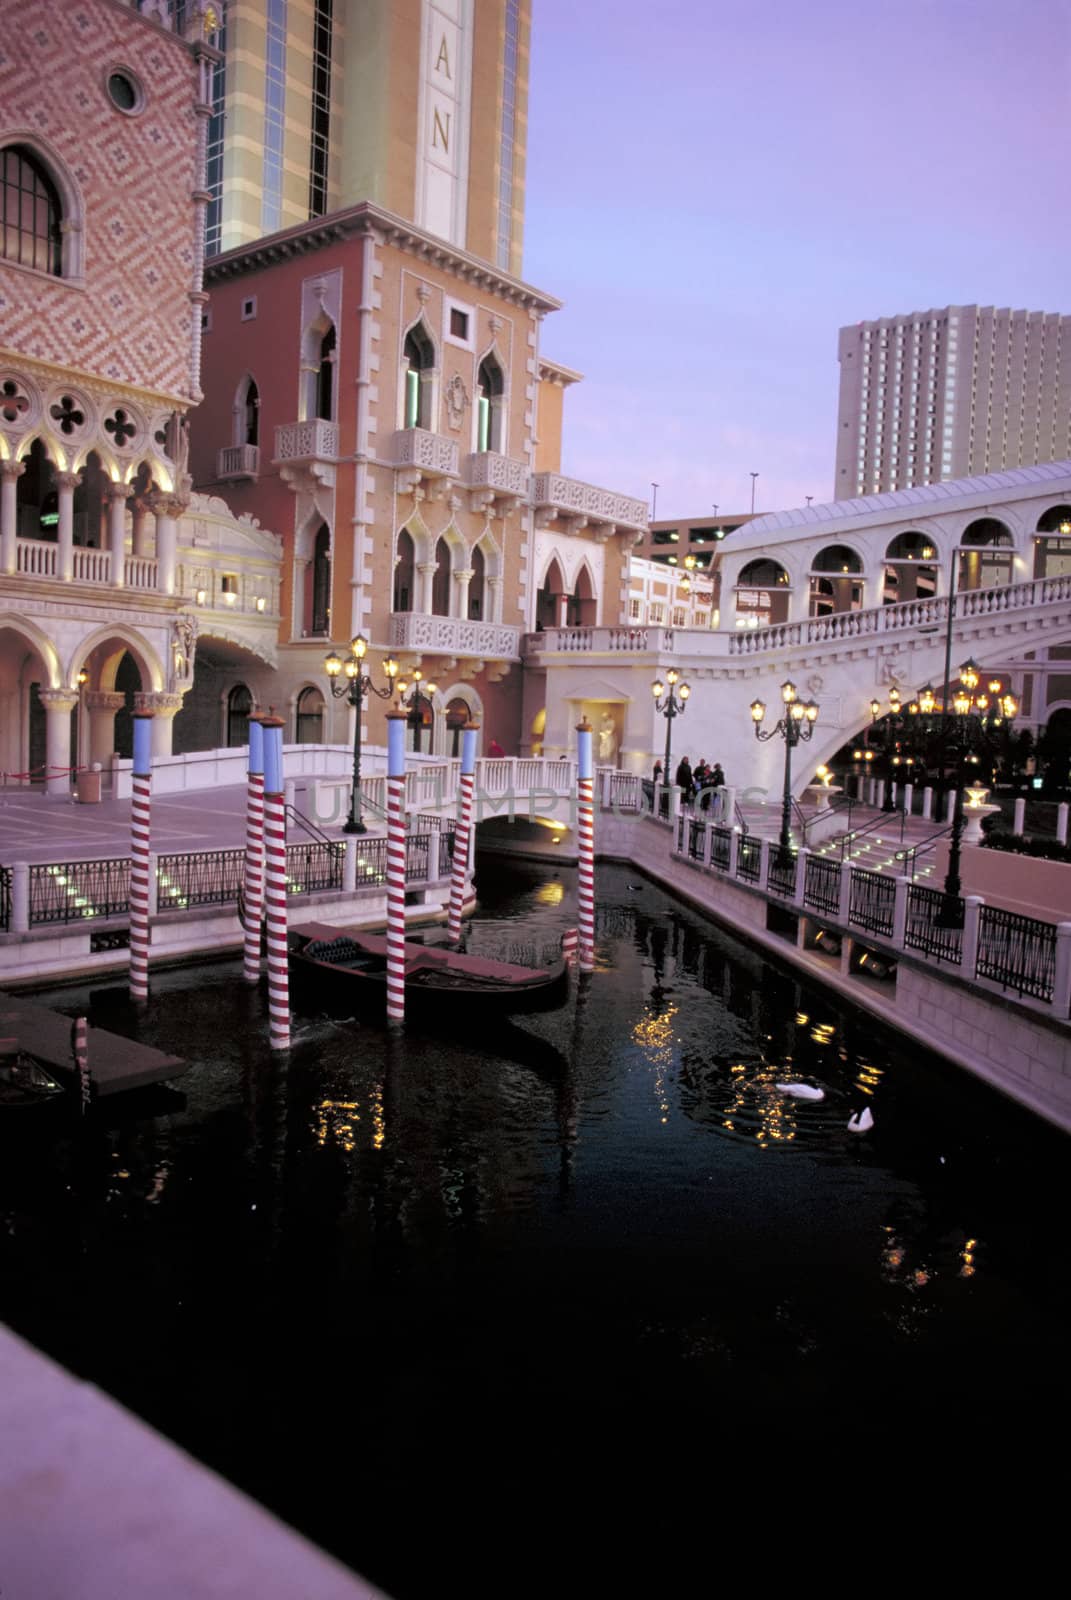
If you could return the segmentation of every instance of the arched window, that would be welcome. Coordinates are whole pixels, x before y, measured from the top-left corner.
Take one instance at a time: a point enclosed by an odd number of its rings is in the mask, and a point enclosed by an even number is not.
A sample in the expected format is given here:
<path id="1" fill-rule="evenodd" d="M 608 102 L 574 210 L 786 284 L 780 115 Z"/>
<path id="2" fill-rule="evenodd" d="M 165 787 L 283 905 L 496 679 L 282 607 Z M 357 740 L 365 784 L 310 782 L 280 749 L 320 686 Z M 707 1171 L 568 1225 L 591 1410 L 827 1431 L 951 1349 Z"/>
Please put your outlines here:
<path id="1" fill-rule="evenodd" d="M 415 753 L 420 753 L 424 747 L 431 753 L 434 718 L 434 710 L 431 702 L 424 694 L 417 692 L 410 701 L 407 720 L 408 740 L 408 748 Z"/>
<path id="2" fill-rule="evenodd" d="M 485 562 L 482 550 L 477 545 L 472 552 L 470 564 L 472 573 L 469 585 L 468 596 L 469 618 L 473 620 L 483 620 L 485 615 Z"/>
<path id="3" fill-rule="evenodd" d="M 1034 543 L 1034 577 L 1039 578 L 1067 576 L 1071 571 L 1071 505 L 1059 505 L 1049 509 L 1039 518 Z"/>
<path id="4" fill-rule="evenodd" d="M 259 422 L 260 400 L 258 387 L 254 379 L 250 376 L 246 380 L 239 398 L 237 421 L 238 436 L 234 443 L 255 446 L 259 444 Z"/>
<path id="5" fill-rule="evenodd" d="M 480 452 L 492 451 L 501 452 L 503 448 L 504 426 L 503 408 L 504 386 L 504 375 L 501 367 L 493 355 L 488 355 L 480 364 L 478 371 L 476 416 L 477 434 L 476 449 Z"/>
<path id="6" fill-rule="evenodd" d="M 596 602 L 591 578 L 586 566 L 582 566 L 577 578 L 575 590 L 567 599 L 567 626 L 590 626 L 596 623 Z"/>
<path id="7" fill-rule="evenodd" d="M 450 549 L 445 539 L 440 537 L 436 545 L 435 554 L 436 566 L 432 586 L 432 615 L 450 616 L 450 594 L 451 570 Z"/>
<path id="8" fill-rule="evenodd" d="M 0 253 L 5 260 L 54 275 L 62 274 L 62 208 L 56 188 L 41 162 L 25 146 L 11 145 L 0 152 Z"/>
<path id="9" fill-rule="evenodd" d="M 434 348 L 423 324 L 419 323 L 407 332 L 404 343 L 402 376 L 404 389 L 403 427 L 431 429 L 431 384 L 434 365 Z"/>
<path id="10" fill-rule="evenodd" d="M 960 540 L 960 555 L 957 587 L 962 590 L 986 589 L 1008 584 L 1012 581 L 1014 563 L 1013 538 L 1005 524 L 992 516 L 975 519 L 964 531 Z"/>
<path id="11" fill-rule="evenodd" d="M 229 692 L 227 699 L 227 719 L 226 742 L 228 747 L 242 746 L 248 743 L 249 733 L 249 719 L 252 709 L 252 697 L 248 688 L 243 684 L 234 686 Z"/>
<path id="12" fill-rule="evenodd" d="M 336 331 L 333 323 L 325 332 L 320 342 L 319 361 L 316 392 L 316 417 L 325 420 L 332 420 L 334 415 L 334 379 L 336 344 Z"/>
<path id="13" fill-rule="evenodd" d="M 107 479 L 97 452 L 89 452 L 78 483 L 73 492 L 73 544 L 93 548 L 100 548 L 103 514 L 104 492 Z"/>
<path id="14" fill-rule="evenodd" d="M 323 742 L 325 702 L 322 692 L 313 685 L 302 690 L 298 697 L 296 709 L 296 742 L 300 744 L 314 744 Z"/>
<path id="15" fill-rule="evenodd" d="M 398 555 L 395 567 L 393 599 L 392 609 L 396 612 L 410 612 L 413 608 L 415 551 L 412 537 L 404 528 L 398 535 Z"/>
<path id="16" fill-rule="evenodd" d="M 449 739 L 449 755 L 455 759 L 460 757 L 462 733 L 469 720 L 470 709 L 466 701 L 456 696 L 448 703 L 445 713 L 445 723 Z"/>
<path id="17" fill-rule="evenodd" d="M 887 546 L 883 571 L 882 604 L 889 604 L 933 598 L 936 592 L 937 582 L 936 548 L 930 538 L 916 530 L 898 534 Z"/>
<path id="18" fill-rule="evenodd" d="M 42 442 L 37 438 L 23 458 L 24 471 L 16 481 L 16 528 L 18 537 L 47 539 L 55 542 L 58 537 L 58 495 L 55 483 L 55 471 Z"/>
<path id="19" fill-rule="evenodd" d="M 554 558 L 549 565 L 543 585 L 537 596 L 536 631 L 557 627 L 561 624 L 561 598 L 564 592 L 564 582 L 558 562 Z"/>
<path id="20" fill-rule="evenodd" d="M 321 524 L 313 544 L 313 558 L 306 570 L 306 633 L 313 636 L 323 636 L 329 632 L 331 609 L 330 605 L 331 571 L 330 548 L 330 534 L 326 524 Z"/>
<path id="21" fill-rule="evenodd" d="M 787 621 L 790 589 L 789 573 L 779 563 L 768 558 L 757 558 L 745 564 L 739 575 L 735 589 L 736 626 L 740 628 L 764 626 Z"/>
<path id="22" fill-rule="evenodd" d="M 826 547 L 817 554 L 812 565 L 812 571 L 818 573 L 842 575 L 862 572 L 862 564 L 858 555 L 848 547 L 843 545 L 832 545 Z"/>
<path id="23" fill-rule="evenodd" d="M 858 555 L 845 545 L 830 545 L 820 551 L 814 559 L 809 585 L 809 616 L 814 617 L 860 609 L 862 605 L 863 585 L 852 576 L 862 572 L 862 563 Z"/>

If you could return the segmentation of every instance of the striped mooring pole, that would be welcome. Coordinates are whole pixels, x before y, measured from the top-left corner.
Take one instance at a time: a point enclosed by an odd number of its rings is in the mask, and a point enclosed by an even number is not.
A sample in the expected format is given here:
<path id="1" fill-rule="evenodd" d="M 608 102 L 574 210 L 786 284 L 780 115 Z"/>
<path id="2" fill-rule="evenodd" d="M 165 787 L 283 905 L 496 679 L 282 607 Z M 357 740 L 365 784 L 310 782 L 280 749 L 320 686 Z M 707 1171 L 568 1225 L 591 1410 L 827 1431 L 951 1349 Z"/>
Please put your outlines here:
<path id="1" fill-rule="evenodd" d="M 593 971 L 595 940 L 594 903 L 594 779 L 592 727 L 585 719 L 577 727 L 577 762 L 578 907 L 579 967 L 581 972 Z"/>
<path id="2" fill-rule="evenodd" d="M 388 818 L 387 851 L 387 1022 L 399 1024 L 405 1020 L 405 881 L 406 859 L 405 796 L 405 734 L 407 715 L 404 711 L 392 710 L 387 713 L 388 753 L 387 786 Z"/>
<path id="3" fill-rule="evenodd" d="M 290 1044 L 290 1020 L 287 933 L 287 887 L 286 834 L 282 747 L 283 720 L 269 716 L 262 719 L 264 784 L 263 806 L 265 855 L 264 890 L 266 909 L 269 1020 L 270 1045 L 273 1050 L 287 1049 Z"/>
<path id="4" fill-rule="evenodd" d="M 261 925 L 264 902 L 264 731 L 260 718 L 251 718 L 249 725 L 248 777 L 245 856 L 243 886 L 244 914 L 244 959 L 243 976 L 247 983 L 255 984 L 259 981 L 261 966 Z"/>
<path id="5" fill-rule="evenodd" d="M 75 1018 L 72 1024 L 71 1039 L 72 1053 L 79 1086 L 80 1112 L 83 1117 L 89 1111 L 92 1097 L 92 1085 L 88 1054 L 88 1025 L 86 1016 L 80 1015 Z"/>
<path id="6" fill-rule="evenodd" d="M 463 729 L 458 810 L 454 842 L 448 924 L 448 934 L 451 942 L 457 943 L 460 939 L 465 887 L 471 853 L 473 797 L 475 778 L 476 753 L 480 724 L 470 723 Z"/>
<path id="7" fill-rule="evenodd" d="M 153 712 L 135 711 L 133 717 L 133 740 L 131 830 L 131 858 L 129 900 L 130 941 L 129 994 L 134 1001 L 143 1002 L 148 999 L 149 910 L 151 751 Z"/>

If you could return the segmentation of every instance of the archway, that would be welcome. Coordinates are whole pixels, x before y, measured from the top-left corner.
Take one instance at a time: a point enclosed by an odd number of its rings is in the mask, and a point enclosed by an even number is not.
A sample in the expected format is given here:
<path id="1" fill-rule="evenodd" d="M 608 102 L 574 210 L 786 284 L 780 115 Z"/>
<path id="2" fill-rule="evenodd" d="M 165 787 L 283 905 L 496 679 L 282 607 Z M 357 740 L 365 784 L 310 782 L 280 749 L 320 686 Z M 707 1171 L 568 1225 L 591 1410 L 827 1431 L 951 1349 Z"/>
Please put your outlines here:
<path id="1" fill-rule="evenodd" d="M 1014 540 L 1007 526 L 996 518 L 984 517 L 975 520 L 965 529 L 960 540 L 959 568 L 957 586 L 958 590 L 971 590 L 988 588 L 1009 584 L 1013 581 L 1014 556 Z"/>
<path id="2" fill-rule="evenodd" d="M 562 598 L 565 592 L 564 580 L 556 556 L 550 561 L 542 586 L 537 595 L 536 624 L 536 632 L 562 625 Z"/>
<path id="3" fill-rule="evenodd" d="M 73 541 L 75 545 L 101 549 L 104 514 L 104 492 L 108 480 L 97 451 L 90 451 L 87 456 L 78 482 L 73 493 Z"/>
<path id="4" fill-rule="evenodd" d="M 567 626 L 593 626 L 597 619 L 597 605 L 593 581 L 586 563 L 581 566 L 573 592 L 567 597 Z"/>
<path id="5" fill-rule="evenodd" d="M 55 478 L 55 469 L 42 440 L 35 438 L 22 458 L 24 470 L 16 481 L 16 531 L 18 537 L 56 541 L 58 537 L 58 494 Z"/>
<path id="6" fill-rule="evenodd" d="M 297 698 L 295 710 L 295 742 L 299 744 L 318 744 L 324 742 L 325 699 L 322 692 L 317 686 L 308 686 L 300 691 Z"/>
<path id="7" fill-rule="evenodd" d="M 446 705 L 444 718 L 447 737 L 448 748 L 446 752 L 451 758 L 458 759 L 461 754 L 461 736 L 470 719 L 470 709 L 466 701 L 455 695 Z"/>
<path id="8" fill-rule="evenodd" d="M 471 576 L 468 593 L 468 607 L 470 620 L 483 620 L 485 616 L 485 581 L 486 577 L 485 562 L 482 550 L 478 544 L 472 551 L 470 560 Z"/>
<path id="9" fill-rule="evenodd" d="M 745 564 L 740 573 L 734 591 L 736 627 L 740 628 L 764 626 L 787 621 L 791 587 L 788 572 L 781 564 L 768 558 L 757 558 Z"/>
<path id="10" fill-rule="evenodd" d="M 1034 560 L 1033 577 L 1038 578 L 1062 577 L 1071 574 L 1071 505 L 1059 505 L 1049 509 L 1038 521 L 1034 542 Z"/>
<path id="11" fill-rule="evenodd" d="M 504 434 L 504 400 L 505 382 L 503 370 L 494 353 L 490 352 L 479 364 L 477 380 L 476 429 L 476 452 L 502 451 Z"/>
<path id="12" fill-rule="evenodd" d="M 306 637 L 325 637 L 330 633 L 331 599 L 331 546 L 330 531 L 325 523 L 321 523 L 313 541 L 312 559 L 305 568 L 305 584 L 303 626 Z"/>
<path id="13" fill-rule="evenodd" d="M 835 544 L 826 547 L 815 556 L 809 580 L 809 616 L 816 617 L 861 609 L 863 604 L 862 561 L 856 552 L 846 545 Z"/>
<path id="14" fill-rule="evenodd" d="M 397 558 L 395 563 L 392 610 L 396 612 L 409 612 L 413 610 L 415 562 L 415 549 L 412 537 L 406 529 L 402 529 L 398 536 Z"/>
<path id="15" fill-rule="evenodd" d="M 434 731 L 434 708 L 429 698 L 418 691 L 412 695 L 409 705 L 407 720 L 407 748 L 414 753 L 420 753 L 424 750 L 431 754 Z"/>
<path id="16" fill-rule="evenodd" d="M 44 707 L 39 697 L 41 691 L 60 684 L 59 665 L 52 645 L 30 625 L 0 623 L 0 770 L 5 776 L 4 781 L 29 782 L 28 772 L 43 769 L 46 755 Z"/>
<path id="17" fill-rule="evenodd" d="M 435 545 L 435 570 L 432 582 L 432 598 L 431 611 L 433 615 L 446 616 L 450 615 L 450 599 L 451 567 L 450 548 L 445 538 L 440 536 Z"/>
<path id="18" fill-rule="evenodd" d="M 887 547 L 883 571 L 882 602 L 886 605 L 909 601 L 933 598 L 936 593 L 937 583 L 936 547 L 928 537 L 916 530 L 898 534 Z"/>
<path id="19" fill-rule="evenodd" d="M 228 747 L 245 746 L 249 740 L 249 721 L 253 704 L 251 692 L 245 684 L 237 684 L 229 692 L 227 698 L 227 712 L 226 743 Z"/>
<path id="20" fill-rule="evenodd" d="M 402 379 L 402 427 L 431 429 L 432 395 L 432 383 L 435 366 L 435 346 L 422 318 L 407 331 L 403 346 Z"/>

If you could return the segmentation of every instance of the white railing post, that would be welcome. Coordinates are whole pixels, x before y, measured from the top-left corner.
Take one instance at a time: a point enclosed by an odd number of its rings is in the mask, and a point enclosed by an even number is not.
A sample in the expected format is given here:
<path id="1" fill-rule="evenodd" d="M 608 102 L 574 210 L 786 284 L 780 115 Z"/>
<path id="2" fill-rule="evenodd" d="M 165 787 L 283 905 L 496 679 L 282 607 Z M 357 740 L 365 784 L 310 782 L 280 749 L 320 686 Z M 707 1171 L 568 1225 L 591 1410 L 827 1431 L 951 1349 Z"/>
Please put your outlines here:
<path id="1" fill-rule="evenodd" d="M 675 825 L 681 811 L 682 791 L 678 786 L 672 785 L 669 789 L 669 803 L 668 812 L 670 824 Z"/>
<path id="2" fill-rule="evenodd" d="M 1060 802 L 1057 809 L 1056 830 L 1056 838 L 1062 844 L 1066 845 L 1068 836 L 1069 806 L 1067 802 Z"/>
<path id="3" fill-rule="evenodd" d="M 343 892 L 348 894 L 355 892 L 356 886 L 357 862 L 357 838 L 351 835 L 346 837 L 344 841 L 344 850 L 342 884 Z"/>
<path id="4" fill-rule="evenodd" d="M 1013 833 L 1021 836 L 1025 829 L 1025 806 L 1026 802 L 1024 797 L 1019 797 L 1014 800 Z"/>
<path id="5" fill-rule="evenodd" d="M 727 877 L 736 878 L 741 832 L 738 825 L 734 823 L 731 827 L 731 831 L 729 843 L 729 855 L 727 867 Z"/>
<path id="6" fill-rule="evenodd" d="M 440 846 L 441 834 L 439 828 L 430 828 L 428 834 L 427 880 L 429 884 L 438 880 L 440 876 Z"/>
<path id="7" fill-rule="evenodd" d="M 886 779 L 880 778 L 875 781 L 873 802 L 876 807 L 881 808 L 884 803 L 886 787 Z"/>
<path id="8" fill-rule="evenodd" d="M 791 900 L 795 907 L 802 908 L 804 904 L 804 898 L 806 878 L 806 869 L 809 852 L 807 846 L 800 846 L 797 853 L 795 889 Z"/>
<path id="9" fill-rule="evenodd" d="M 946 792 L 945 801 L 945 813 L 943 819 L 945 823 L 950 823 L 953 821 L 956 796 L 956 789 L 953 788 Z"/>
<path id="10" fill-rule="evenodd" d="M 849 858 L 841 862 L 840 891 L 838 913 L 838 920 L 846 929 L 849 925 L 851 897 L 851 881 L 853 869 L 853 865 Z"/>
<path id="11" fill-rule="evenodd" d="M 1054 983 L 1052 1006 L 1055 1014 L 1062 1020 L 1067 1019 L 1071 1005 L 1071 922 L 1064 921 L 1057 924 Z"/>
<path id="12" fill-rule="evenodd" d="M 903 791 L 903 809 L 907 815 L 911 816 L 913 807 L 914 793 L 914 784 L 909 782 L 904 784 Z"/>
<path id="13" fill-rule="evenodd" d="M 911 879 L 901 875 L 895 880 L 894 889 L 893 925 L 891 941 L 897 949 L 904 949 L 909 892 L 911 887 Z"/>
<path id="14" fill-rule="evenodd" d="M 30 923 L 29 864 L 25 862 L 15 862 L 12 867 L 11 932 L 19 934 L 28 933 Z"/>
<path id="15" fill-rule="evenodd" d="M 158 912 L 158 867 L 159 857 L 158 852 L 150 851 L 148 857 L 147 914 L 150 919 L 156 916 Z"/>
<path id="16" fill-rule="evenodd" d="M 921 815 L 924 820 L 932 820 L 933 796 L 933 790 L 931 786 L 925 786 L 923 790 L 922 801 Z"/>
<path id="17" fill-rule="evenodd" d="M 985 902 L 981 896 L 966 896 L 964 902 L 964 927 L 963 931 L 961 972 L 964 978 L 973 982 L 976 976 L 979 937 L 980 911 Z"/>

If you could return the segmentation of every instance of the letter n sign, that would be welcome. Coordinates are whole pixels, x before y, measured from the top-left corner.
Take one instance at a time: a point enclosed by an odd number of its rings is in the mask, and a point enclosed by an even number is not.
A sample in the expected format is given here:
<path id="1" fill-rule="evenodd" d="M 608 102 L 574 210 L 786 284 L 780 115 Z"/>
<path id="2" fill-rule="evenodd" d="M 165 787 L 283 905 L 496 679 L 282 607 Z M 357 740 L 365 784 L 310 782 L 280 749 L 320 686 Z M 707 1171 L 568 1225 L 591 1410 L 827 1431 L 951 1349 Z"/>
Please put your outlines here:
<path id="1" fill-rule="evenodd" d="M 433 129 L 432 148 L 442 148 L 443 152 L 449 155 L 449 142 L 451 113 L 447 111 L 440 111 L 437 107 L 433 112 Z"/>

